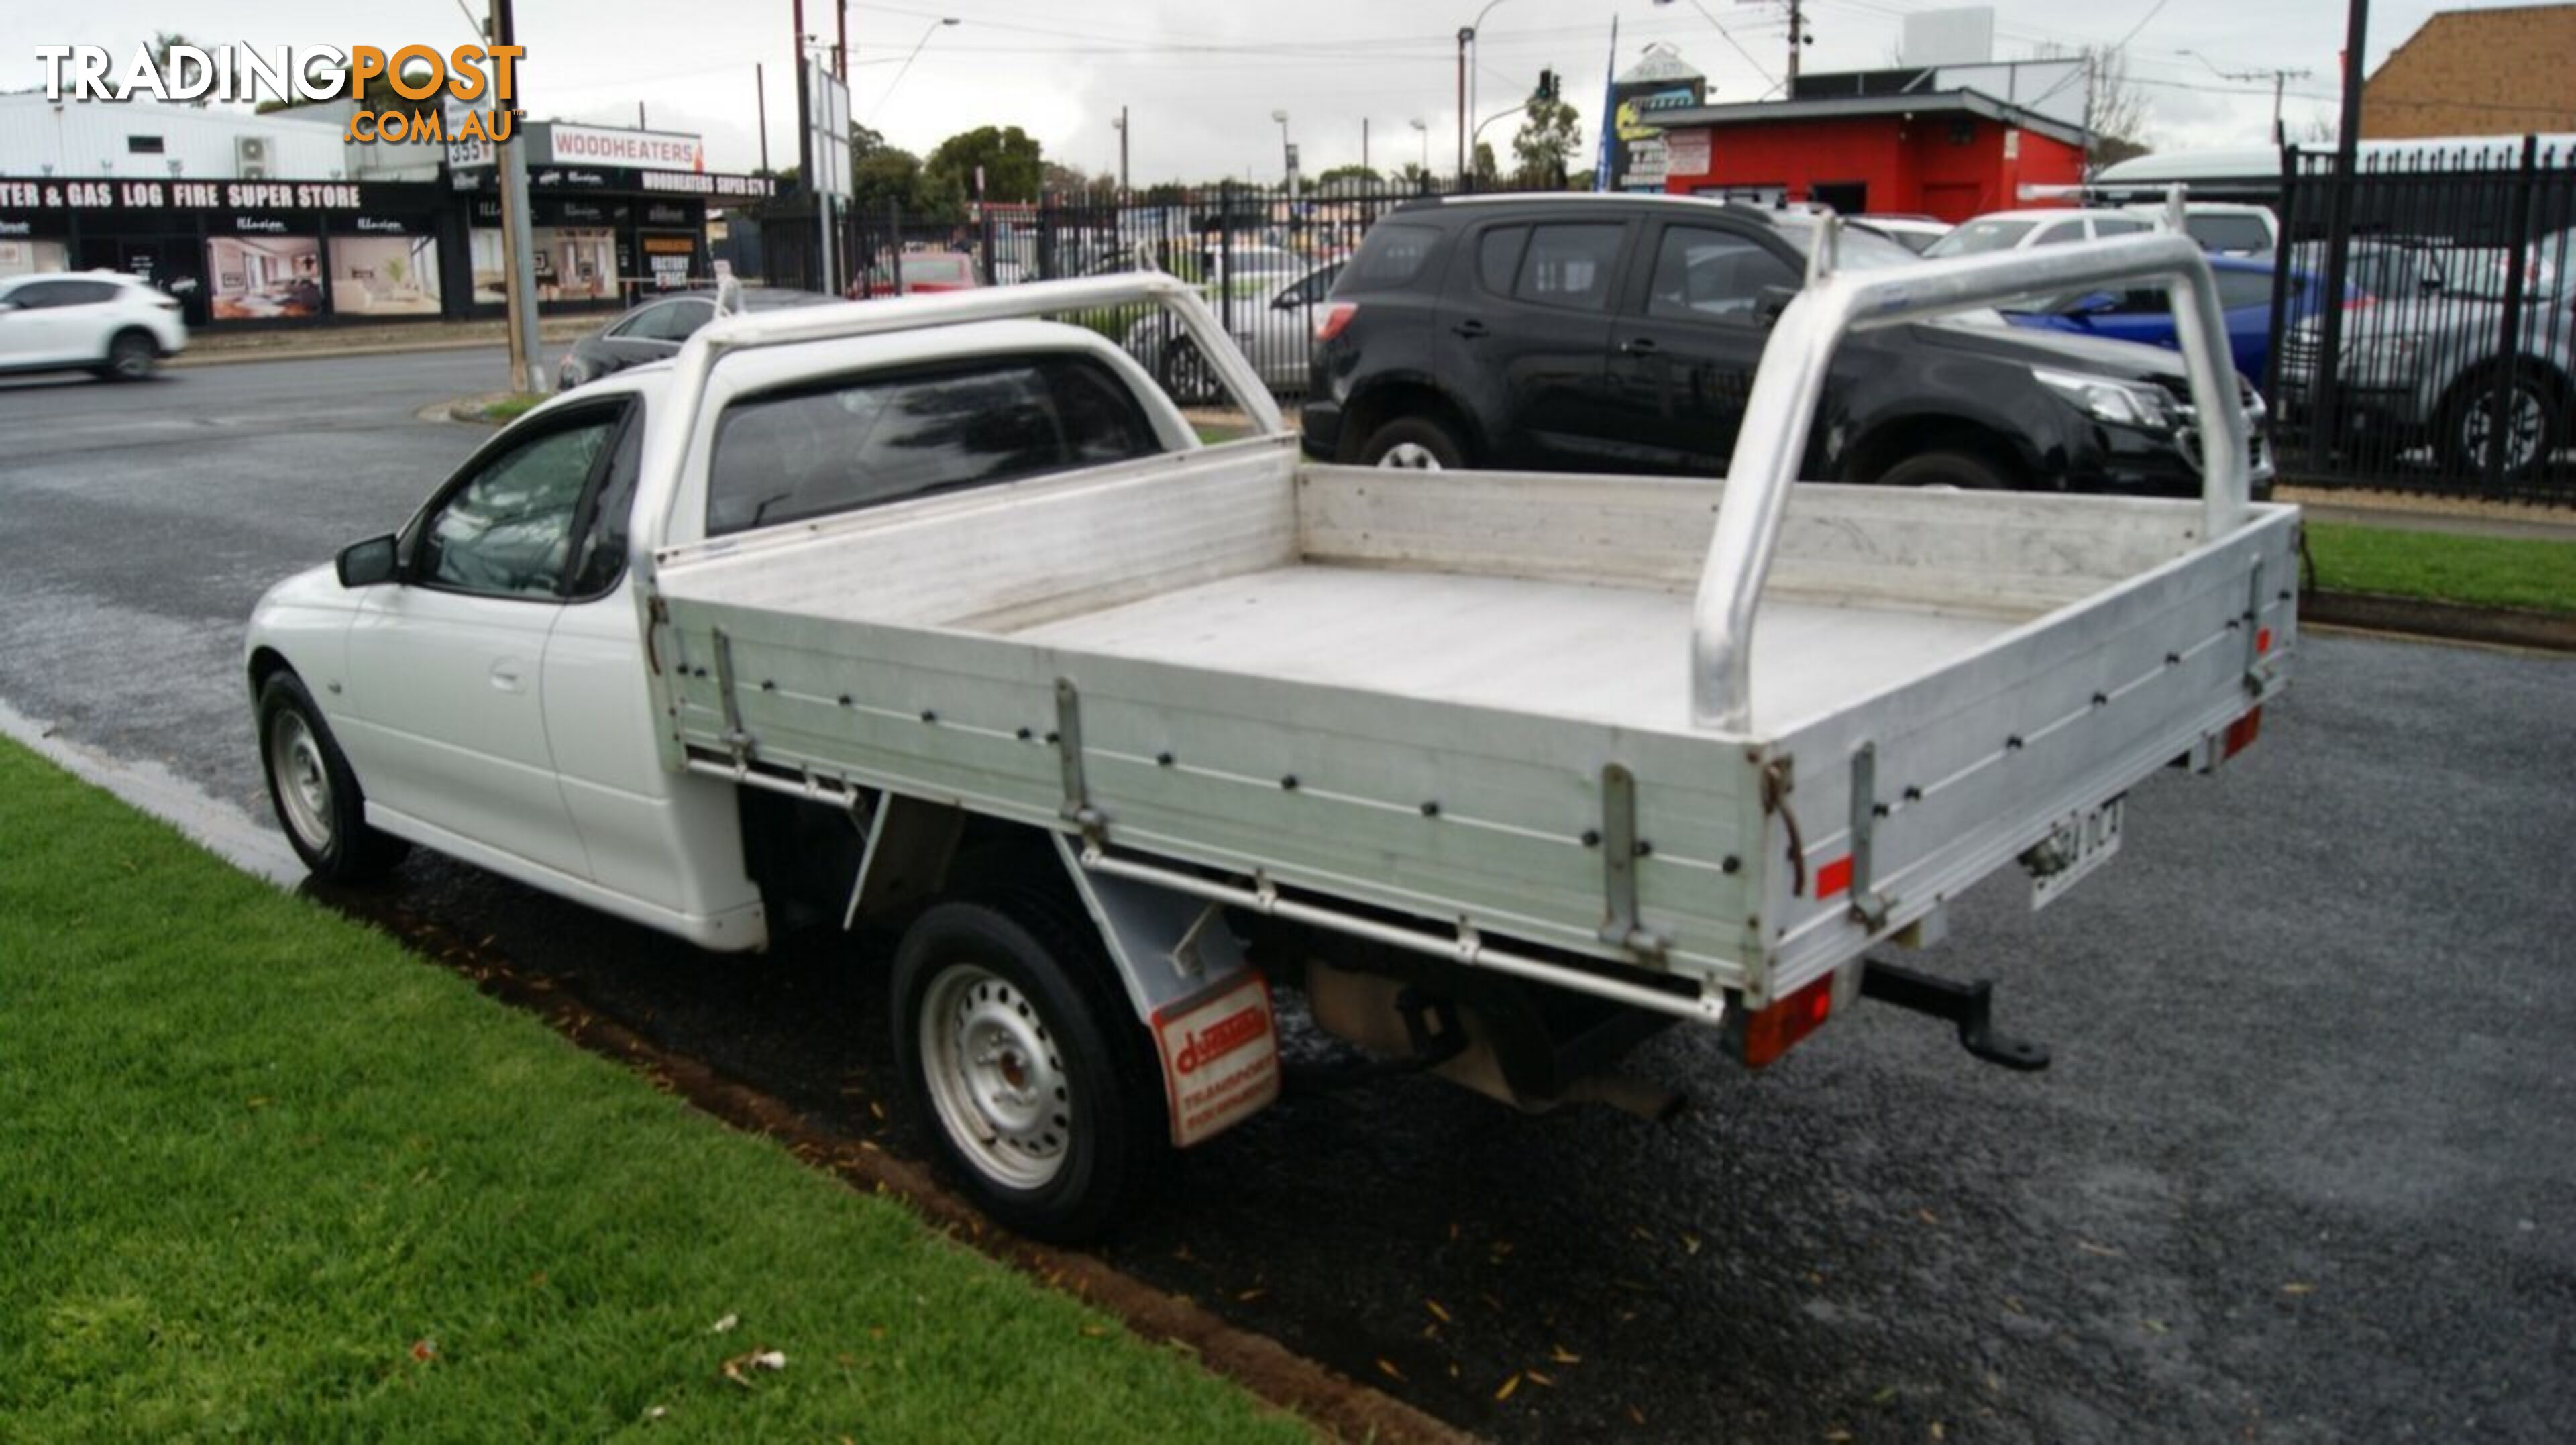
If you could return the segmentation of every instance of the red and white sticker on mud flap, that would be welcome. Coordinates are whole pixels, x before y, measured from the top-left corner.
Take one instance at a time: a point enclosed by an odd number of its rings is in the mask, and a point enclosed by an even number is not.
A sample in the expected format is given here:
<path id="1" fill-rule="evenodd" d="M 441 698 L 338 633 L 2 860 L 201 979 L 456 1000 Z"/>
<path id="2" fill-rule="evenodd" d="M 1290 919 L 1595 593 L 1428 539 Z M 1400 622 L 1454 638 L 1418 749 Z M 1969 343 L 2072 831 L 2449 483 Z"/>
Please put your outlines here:
<path id="1" fill-rule="evenodd" d="M 1156 1010 L 1153 1026 L 1165 1083 L 1173 1143 L 1180 1147 L 1192 1146 L 1242 1121 L 1277 1099 L 1281 1085 L 1277 1040 L 1266 980 L 1250 969 L 1213 989 Z"/>

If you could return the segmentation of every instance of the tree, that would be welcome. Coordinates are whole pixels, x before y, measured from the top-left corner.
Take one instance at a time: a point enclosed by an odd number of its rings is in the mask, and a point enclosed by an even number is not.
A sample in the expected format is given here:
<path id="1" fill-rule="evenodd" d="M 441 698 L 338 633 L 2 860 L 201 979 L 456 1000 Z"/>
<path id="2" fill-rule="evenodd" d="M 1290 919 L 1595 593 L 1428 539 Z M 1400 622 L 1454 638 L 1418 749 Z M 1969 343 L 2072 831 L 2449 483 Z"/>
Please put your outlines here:
<path id="1" fill-rule="evenodd" d="M 1478 141 L 1474 145 L 1472 168 L 1475 185 L 1481 189 L 1489 189 L 1499 183 L 1500 177 L 1499 169 L 1491 143 Z"/>
<path id="2" fill-rule="evenodd" d="M 1088 191 L 1102 184 L 1102 179 L 1095 179 L 1078 167 L 1046 160 L 1041 167 L 1043 189 L 1050 194 L 1076 194 Z"/>
<path id="3" fill-rule="evenodd" d="M 1042 144 L 1016 126 L 1005 128 L 986 126 L 944 139 L 923 164 L 926 177 L 969 199 L 976 194 L 975 178 L 979 166 L 985 174 L 984 199 L 1007 202 L 1033 202 L 1039 198 L 1043 176 Z"/>
<path id="4" fill-rule="evenodd" d="M 1420 190 L 1426 188 L 1433 179 L 1431 173 L 1423 166 L 1415 162 L 1405 162 L 1398 167 L 1394 174 L 1394 180 L 1402 188 L 1408 190 Z"/>
<path id="5" fill-rule="evenodd" d="M 881 144 L 854 162 L 852 169 L 853 210 L 870 223 L 883 218 L 890 204 L 910 220 L 954 221 L 961 215 L 961 195 L 954 188 L 929 175 L 922 160 L 906 150 Z"/>
<path id="6" fill-rule="evenodd" d="M 1372 168 L 1355 163 L 1337 166 L 1326 170 L 1315 178 L 1315 183 L 1318 188 L 1330 187 L 1339 184 L 1354 186 L 1375 186 L 1383 180 L 1379 172 Z"/>
<path id="7" fill-rule="evenodd" d="M 1581 132 L 1575 107 L 1560 98 L 1532 96 L 1521 125 L 1512 142 L 1518 162 L 1518 184 L 1533 189 L 1556 189 L 1564 187 L 1570 160 L 1581 148 Z"/>
<path id="8" fill-rule="evenodd" d="M 2071 48 L 2042 46 L 2042 57 L 2079 59 L 2084 65 L 2086 92 L 2084 127 L 2087 133 L 2087 174 L 2119 161 L 2147 153 L 2146 134 L 2149 108 L 2143 89 L 2130 77 L 2124 51 L 2106 45 Z"/>

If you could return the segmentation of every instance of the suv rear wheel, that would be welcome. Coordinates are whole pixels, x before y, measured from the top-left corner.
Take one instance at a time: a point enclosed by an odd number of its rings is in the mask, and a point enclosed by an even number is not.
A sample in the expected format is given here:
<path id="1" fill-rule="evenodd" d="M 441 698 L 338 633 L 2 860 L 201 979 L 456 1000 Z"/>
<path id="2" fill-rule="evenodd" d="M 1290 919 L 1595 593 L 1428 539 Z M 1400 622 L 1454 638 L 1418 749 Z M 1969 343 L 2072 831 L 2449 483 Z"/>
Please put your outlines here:
<path id="1" fill-rule="evenodd" d="M 1429 418 L 1405 417 L 1383 424 L 1363 443 L 1355 460 L 1362 465 L 1399 469 L 1434 470 L 1458 469 L 1466 466 L 1464 446 L 1445 426 Z"/>
<path id="2" fill-rule="evenodd" d="M 2563 404 L 2548 382 L 2536 375 L 2517 375 L 2513 380 L 2498 424 L 2493 370 L 2460 385 L 2446 409 L 2437 448 L 2446 470 L 2463 475 L 2483 474 L 2500 448 L 2502 476 L 2519 478 L 2541 470 L 2565 440 Z"/>
<path id="3" fill-rule="evenodd" d="M 156 368 L 159 358 L 159 346 L 147 332 L 137 329 L 119 331 L 111 340 L 103 362 L 98 369 L 98 375 L 108 379 L 134 381 L 148 379 Z"/>

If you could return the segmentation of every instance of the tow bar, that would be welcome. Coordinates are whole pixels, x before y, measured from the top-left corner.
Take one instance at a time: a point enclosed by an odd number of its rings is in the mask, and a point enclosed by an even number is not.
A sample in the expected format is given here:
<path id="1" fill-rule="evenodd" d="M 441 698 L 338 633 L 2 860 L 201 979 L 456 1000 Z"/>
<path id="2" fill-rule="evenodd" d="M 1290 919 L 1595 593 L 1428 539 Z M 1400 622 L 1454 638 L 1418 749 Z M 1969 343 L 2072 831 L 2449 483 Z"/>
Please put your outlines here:
<path id="1" fill-rule="evenodd" d="M 2048 1047 L 1996 1033 L 1991 1021 L 1992 980 L 1964 983 L 1873 959 L 1863 961 L 1861 996 L 1955 1023 L 1961 1045 L 1976 1058 L 2020 1073 L 2046 1070 L 2051 1060 Z"/>

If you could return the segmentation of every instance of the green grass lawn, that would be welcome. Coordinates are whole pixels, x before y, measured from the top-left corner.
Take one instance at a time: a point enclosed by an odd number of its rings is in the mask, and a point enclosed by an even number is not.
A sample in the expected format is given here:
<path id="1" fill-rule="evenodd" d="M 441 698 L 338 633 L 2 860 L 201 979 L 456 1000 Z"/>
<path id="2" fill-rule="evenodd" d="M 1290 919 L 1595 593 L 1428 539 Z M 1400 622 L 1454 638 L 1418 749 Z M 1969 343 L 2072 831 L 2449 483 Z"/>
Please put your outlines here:
<path id="1" fill-rule="evenodd" d="M 2493 538 L 2316 522 L 2306 528 L 2318 586 L 2325 590 L 2390 594 L 2447 602 L 2576 613 L 2576 544 L 2544 539 Z"/>
<path id="2" fill-rule="evenodd" d="M 932 1234 L 897 1204 L 854 1194 L 760 1139 L 731 1132 L 368 929 L 255 881 L 14 745 L 0 743 L 0 1363 L 0 1437 L 485 1440 L 634 1437 L 739 1440 L 1302 1438 L 1302 1427 L 1072 1300 Z M 772 1371 L 725 1363 L 772 1349 L 787 1361 Z"/>
<path id="3" fill-rule="evenodd" d="M 481 412 L 485 420 L 498 424 L 514 420 L 548 398 L 539 395 L 520 393 L 500 398 L 484 405 Z"/>

